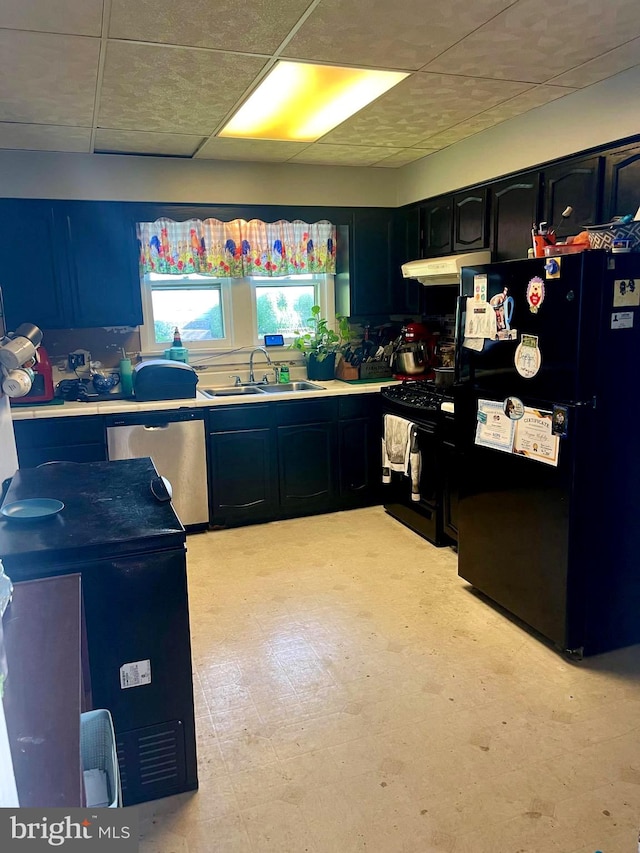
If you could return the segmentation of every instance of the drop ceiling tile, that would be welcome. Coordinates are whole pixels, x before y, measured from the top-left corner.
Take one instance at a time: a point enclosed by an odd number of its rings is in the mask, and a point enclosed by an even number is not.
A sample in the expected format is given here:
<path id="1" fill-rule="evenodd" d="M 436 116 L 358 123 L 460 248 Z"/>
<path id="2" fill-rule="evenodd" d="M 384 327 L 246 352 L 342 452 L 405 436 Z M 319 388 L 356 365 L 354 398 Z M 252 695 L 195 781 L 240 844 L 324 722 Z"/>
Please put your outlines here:
<path id="1" fill-rule="evenodd" d="M 283 56 L 332 62 L 367 65 L 410 70 L 416 70 L 508 6 L 514 0 L 450 0 L 446 2 L 431 0 L 370 0 L 364 5 L 348 0 L 322 0 L 283 51 Z"/>
<path id="2" fill-rule="evenodd" d="M 16 122 L 56 125 L 91 125 L 97 75 L 100 43 L 98 39 L 81 36 L 59 35 L 9 30 L 0 30 L 0 120 Z"/>
<path id="3" fill-rule="evenodd" d="M 538 0 L 520 0 L 427 65 L 423 70 L 446 72 L 455 67 L 457 74 L 536 82 L 544 82 L 619 45 L 640 34 L 640 4 L 635 0 L 607 0 L 606 5 L 592 0 L 556 0 L 552 8 L 552 15 L 542 13 Z"/>
<path id="4" fill-rule="evenodd" d="M 413 147 L 420 148 L 430 148 L 434 146 L 445 147 L 483 130 L 543 105 L 575 91 L 573 88 L 544 85 L 536 86 L 513 98 L 468 119 L 442 132 L 429 136 Z"/>
<path id="5" fill-rule="evenodd" d="M 385 146 L 403 148 L 415 145 L 423 140 L 430 133 L 435 133 L 514 96 L 530 87 L 526 84 L 491 80 L 479 80 L 451 75 L 415 73 L 322 138 L 322 142 Z"/>
<path id="6" fill-rule="evenodd" d="M 97 36 L 101 34 L 103 0 L 14 0 L 6 1 L 0 4 L 0 27 L 32 31 Z"/>
<path id="7" fill-rule="evenodd" d="M 81 127 L 57 126 L 0 122 L 0 148 L 45 151 L 58 151 L 82 153 L 90 153 L 91 127 Z"/>
<path id="8" fill-rule="evenodd" d="M 109 36 L 118 38 L 262 53 L 272 53 L 308 7 L 310 0 L 246 0 L 241 4 L 236 0 L 137 0 L 112 0 Z"/>
<path id="9" fill-rule="evenodd" d="M 359 166 L 370 166 L 379 161 L 388 154 L 398 153 L 398 149 L 390 148 L 332 144 L 316 143 L 291 159 L 290 162 L 323 165 L 331 165 L 344 166 L 348 165 Z"/>
<path id="10" fill-rule="evenodd" d="M 555 84 L 580 88 L 588 86 L 640 64 L 640 38 L 637 38 L 603 55 L 554 78 L 551 82 Z"/>
<path id="11" fill-rule="evenodd" d="M 265 63 L 264 59 L 236 54 L 227 54 L 210 51 L 122 42 L 109 42 L 107 52 L 100 101 L 99 126 L 117 129 L 174 132 L 208 136 L 242 95 Z"/>
<path id="12" fill-rule="evenodd" d="M 215 159 L 262 162 L 285 162 L 298 153 L 307 148 L 309 143 L 290 142 L 271 140 L 242 139 L 215 137 L 208 140 L 197 153 L 197 159 Z"/>
<path id="13" fill-rule="evenodd" d="M 432 150 L 403 149 L 373 164 L 374 167 L 385 168 L 399 168 L 408 164 L 416 161 L 425 157 L 439 149 L 435 148 Z"/>
<path id="14" fill-rule="evenodd" d="M 96 133 L 94 148 L 95 152 L 141 154 L 173 156 L 191 156 L 202 142 L 202 136 L 124 130 L 104 128 L 99 128 Z"/>

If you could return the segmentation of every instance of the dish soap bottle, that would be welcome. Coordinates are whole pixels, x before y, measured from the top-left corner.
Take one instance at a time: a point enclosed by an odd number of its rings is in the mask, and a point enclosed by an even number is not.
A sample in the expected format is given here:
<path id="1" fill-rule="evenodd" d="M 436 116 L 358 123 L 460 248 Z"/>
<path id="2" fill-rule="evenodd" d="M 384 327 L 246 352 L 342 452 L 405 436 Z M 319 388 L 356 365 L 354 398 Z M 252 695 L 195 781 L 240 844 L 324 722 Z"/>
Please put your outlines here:
<path id="1" fill-rule="evenodd" d="M 284 364 L 280 367 L 279 380 L 280 384 L 286 384 L 290 382 L 290 376 L 289 365 Z"/>
<path id="2" fill-rule="evenodd" d="M 121 388 L 122 394 L 126 397 L 131 397 L 133 393 L 133 371 L 131 359 L 127 358 L 124 349 L 122 349 L 122 358 L 119 363 L 119 368 Z"/>
<path id="3" fill-rule="evenodd" d="M 188 352 L 187 348 L 183 347 L 180 332 L 177 326 L 174 329 L 172 346 L 164 351 L 164 355 L 166 359 L 178 361 L 188 364 Z"/>

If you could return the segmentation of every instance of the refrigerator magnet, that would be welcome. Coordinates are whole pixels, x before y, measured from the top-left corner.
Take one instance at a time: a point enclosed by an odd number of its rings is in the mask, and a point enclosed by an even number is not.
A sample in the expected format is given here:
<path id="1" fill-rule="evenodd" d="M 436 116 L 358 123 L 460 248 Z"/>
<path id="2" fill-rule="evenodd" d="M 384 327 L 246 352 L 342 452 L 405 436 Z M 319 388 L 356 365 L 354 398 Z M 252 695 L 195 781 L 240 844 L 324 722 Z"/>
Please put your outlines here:
<path id="1" fill-rule="evenodd" d="M 496 316 L 496 340 L 513 340 L 517 339 L 517 330 L 511 328 L 511 319 L 513 315 L 514 303 L 513 297 L 509 295 L 508 288 L 504 287 L 503 291 L 490 298 L 489 303 L 494 309 Z"/>
<path id="2" fill-rule="evenodd" d="M 542 358 L 541 353 L 538 347 L 538 337 L 536 336 L 523 334 L 520 343 L 515 350 L 514 363 L 516 369 L 520 376 L 526 379 L 530 379 L 537 375 L 540 369 L 542 362 Z"/>
<path id="3" fill-rule="evenodd" d="M 520 399 L 516 397 L 509 397 L 504 400 L 503 406 L 505 414 L 512 420 L 518 420 L 522 418 L 524 414 L 524 405 Z"/>
<path id="4" fill-rule="evenodd" d="M 552 434 L 561 437 L 566 437 L 568 426 L 568 409 L 566 406 L 554 405 L 552 415 Z"/>
<path id="5" fill-rule="evenodd" d="M 638 283 L 633 279 L 614 280 L 613 307 L 636 307 L 640 306 L 640 280 Z"/>
<path id="6" fill-rule="evenodd" d="M 538 276 L 534 276 L 529 282 L 527 286 L 526 297 L 531 313 L 537 313 L 545 297 L 545 284 L 542 278 Z"/>

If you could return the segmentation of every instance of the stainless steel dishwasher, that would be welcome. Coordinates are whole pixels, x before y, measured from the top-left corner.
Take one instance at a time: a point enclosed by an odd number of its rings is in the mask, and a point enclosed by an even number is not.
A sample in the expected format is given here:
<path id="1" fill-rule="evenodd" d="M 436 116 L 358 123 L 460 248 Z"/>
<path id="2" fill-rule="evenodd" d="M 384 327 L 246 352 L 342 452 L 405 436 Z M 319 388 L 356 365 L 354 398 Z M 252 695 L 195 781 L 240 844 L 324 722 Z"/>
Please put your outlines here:
<path id="1" fill-rule="evenodd" d="M 107 417 L 107 443 L 109 460 L 119 460 L 151 456 L 159 473 L 170 482 L 172 489 L 172 501 L 175 511 L 185 527 L 190 527 L 207 525 L 209 518 L 206 449 L 206 436 L 203 413 L 193 410 L 175 410 L 159 413 L 135 413 Z"/>

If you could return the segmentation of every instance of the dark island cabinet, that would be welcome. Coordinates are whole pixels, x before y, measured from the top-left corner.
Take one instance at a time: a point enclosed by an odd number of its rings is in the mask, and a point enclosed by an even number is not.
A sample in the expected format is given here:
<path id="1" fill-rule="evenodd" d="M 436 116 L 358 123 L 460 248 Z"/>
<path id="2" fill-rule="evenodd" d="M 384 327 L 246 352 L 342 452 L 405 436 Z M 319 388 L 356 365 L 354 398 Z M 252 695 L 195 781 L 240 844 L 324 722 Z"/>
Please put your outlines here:
<path id="1" fill-rule="evenodd" d="M 542 219 L 555 226 L 557 238 L 561 240 L 582 230 L 588 226 L 598 224 L 601 216 L 600 207 L 602 169 L 604 158 L 597 156 L 591 158 L 568 161 L 544 171 L 544 202 Z M 563 221 L 561 214 L 569 205 L 574 209 L 569 217 Z"/>
<path id="2" fill-rule="evenodd" d="M 278 510 L 277 462 L 272 408 L 269 404 L 222 407 L 210 410 L 209 417 L 210 515 L 212 527 L 224 527 L 266 521 L 276 517 Z"/>
<path id="3" fill-rule="evenodd" d="M 539 199 L 540 177 L 538 172 L 532 172 L 497 182 L 489 187 L 491 218 L 491 238 L 492 260 L 499 261 L 526 258 L 528 250 L 532 245 L 531 231 L 534 222 L 539 222 Z"/>
<path id="4" fill-rule="evenodd" d="M 453 196 L 442 196 L 434 199 L 422 206 L 422 225 L 421 229 L 424 241 L 422 256 L 427 257 L 450 254 L 452 250 L 453 222 Z"/>
<path id="5" fill-rule="evenodd" d="M 480 249 L 486 248 L 488 240 L 487 225 L 487 193 L 485 187 L 481 189 L 459 193 L 453 197 L 453 248 L 454 252 L 474 251 Z"/>
<path id="6" fill-rule="evenodd" d="M 640 142 L 633 145 L 624 147 L 613 151 L 606 156 L 603 221 L 609 221 L 613 216 L 635 215 L 640 203 Z"/>
<path id="7" fill-rule="evenodd" d="M 11 329 L 23 322 L 32 322 L 44 329 L 79 328 L 138 325 L 142 322 L 142 304 L 138 264 L 138 249 L 134 227 L 125 217 L 123 205 L 116 203 L 0 199 L 0 226 L 7 249 L 3 268 L 2 287 L 7 325 Z"/>
<path id="8" fill-rule="evenodd" d="M 7 330 L 12 331 L 21 323 L 30 322 L 43 329 L 64 328 L 70 308 L 64 257 L 56 233 L 52 203 L 34 200 L 0 199 L 0 228 L 4 248 L 3 253 L 2 276 L 0 283 L 3 298 Z"/>

